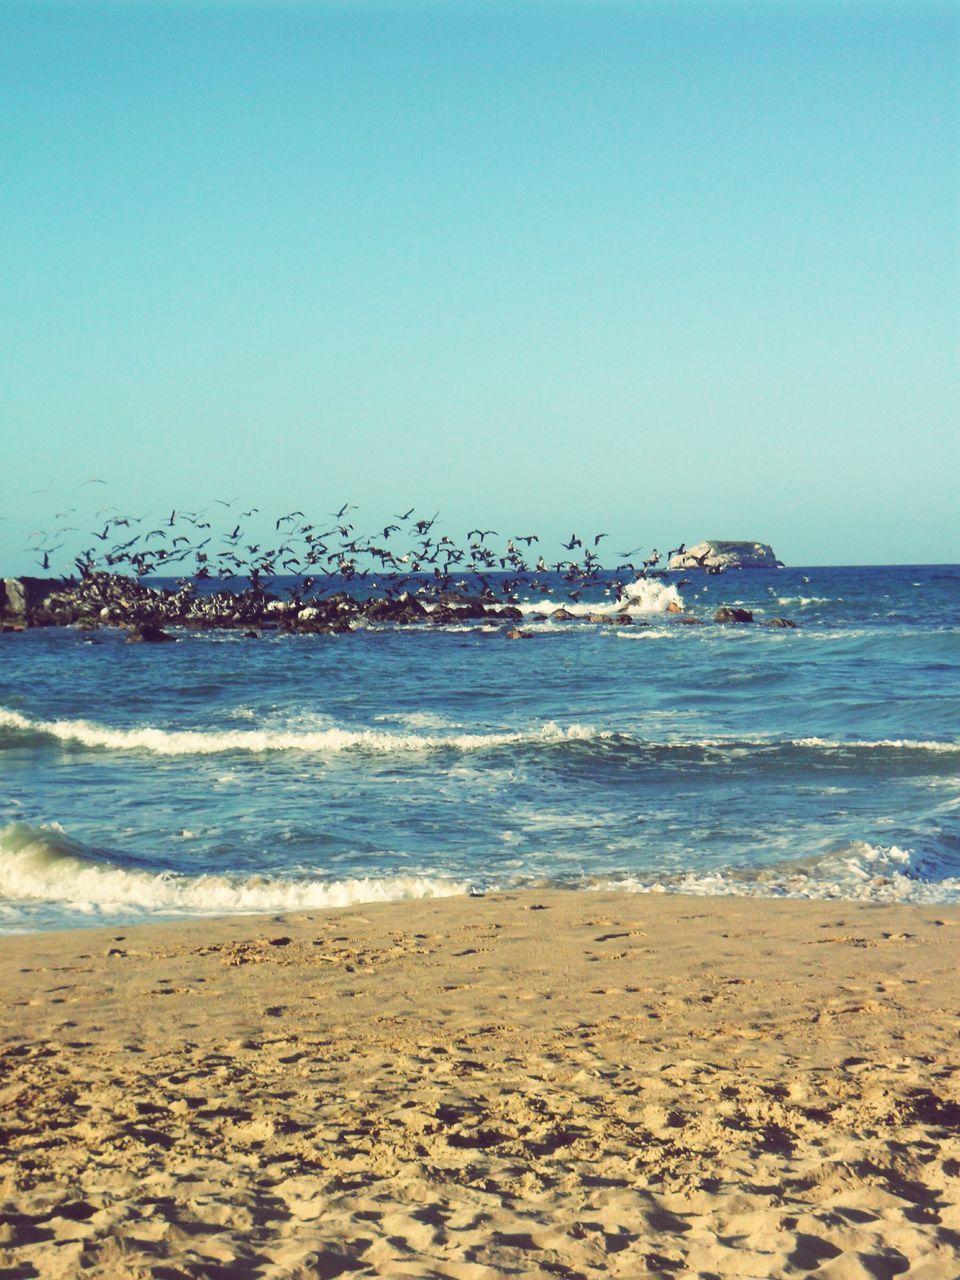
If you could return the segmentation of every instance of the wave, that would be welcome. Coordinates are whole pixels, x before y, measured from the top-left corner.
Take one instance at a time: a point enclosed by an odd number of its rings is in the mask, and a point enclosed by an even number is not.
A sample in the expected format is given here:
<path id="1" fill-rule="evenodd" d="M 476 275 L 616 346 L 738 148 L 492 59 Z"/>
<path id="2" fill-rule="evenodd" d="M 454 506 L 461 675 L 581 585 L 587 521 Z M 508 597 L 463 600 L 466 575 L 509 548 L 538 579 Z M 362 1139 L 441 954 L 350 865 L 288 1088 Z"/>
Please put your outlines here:
<path id="1" fill-rule="evenodd" d="M 58 824 L 36 826 L 21 821 L 0 829 L 0 896 L 6 921 L 16 927 L 40 911 L 66 913 L 66 920 L 147 919 L 168 916 L 235 915 L 346 907 L 350 905 L 467 895 L 475 886 L 454 876 L 416 874 L 328 879 L 154 872 L 109 861 L 67 836 Z M 546 879 L 520 874 L 487 889 L 540 887 L 709 896 L 856 901 L 875 903 L 943 904 L 960 901 L 960 840 L 947 840 L 943 846 L 909 849 L 858 841 L 818 857 L 758 867 L 728 867 L 705 871 L 631 873 L 622 871 L 589 879 Z"/>
<path id="2" fill-rule="evenodd" d="M 412 753 L 448 750 L 465 752 L 511 746 L 548 747 L 587 743 L 611 752 L 687 753 L 721 750 L 812 750 L 841 752 L 894 751 L 960 753 L 959 742 L 900 738 L 878 739 L 836 739 L 814 736 L 790 738 L 758 734 L 684 738 L 649 739 L 624 731 L 581 724 L 562 726 L 554 722 L 517 730 L 428 733 L 337 727 L 302 729 L 170 730 L 145 725 L 122 730 L 84 720 L 35 720 L 18 712 L 0 709 L 0 730 L 74 744 L 91 749 L 140 750 L 163 756 L 210 755 L 239 752 L 299 751 L 317 753 L 336 753 L 355 750 L 379 754 Z M 440 717 L 382 716 L 377 721 L 391 719 L 440 727 Z"/>
<path id="3" fill-rule="evenodd" d="M 876 903 L 950 903 L 960 901 L 960 851 L 935 848 L 904 849 L 896 845 L 880 846 L 857 840 L 843 848 L 812 859 L 756 868 L 722 868 L 710 871 L 643 877 L 627 874 L 592 884 L 590 888 L 649 893 L 675 893 L 687 895 L 858 901 Z"/>
<path id="4" fill-rule="evenodd" d="M 262 730 L 168 730 L 147 726 L 128 729 L 111 728 L 83 720 L 35 720 L 16 712 L 0 709 L 0 728 L 51 738 L 88 747 L 121 750 L 137 749 L 167 756 L 235 752 L 300 751 L 322 753 L 362 750 L 377 753 L 419 752 L 444 749 L 465 751 L 514 745 L 586 740 L 597 736 L 597 731 L 586 725 L 560 726 L 551 721 L 531 730 L 437 734 L 408 733 L 335 727 L 306 731 Z"/>
<path id="5" fill-rule="evenodd" d="M 662 614 L 683 609 L 683 603 L 676 587 L 654 579 L 641 579 L 624 587 L 622 598 L 616 601 L 594 602 L 566 602 L 547 599 L 535 602 L 523 602 L 517 606 L 524 615 L 541 614 L 549 617 L 560 609 L 575 617 L 586 617 L 591 615 L 616 616 L 627 614 L 631 616 Z"/>
<path id="6" fill-rule="evenodd" d="M 240 914 L 307 909 L 458 895 L 470 892 L 470 883 L 439 876 L 409 875 L 332 880 L 316 879 L 287 880 L 263 876 L 189 875 L 127 868 L 100 858 L 66 834 L 57 824 L 38 826 L 16 822 L 0 830 L 0 896 L 10 903 L 58 903 L 82 915 Z"/>
<path id="7" fill-rule="evenodd" d="M 931 740 L 913 739 L 847 740 L 839 739 L 828 739 L 817 737 L 808 737 L 791 740 L 791 745 L 801 748 L 810 747 L 834 750 L 882 750 L 891 749 L 913 751 L 928 751 L 936 753 L 953 753 L 960 752 L 960 743 L 954 743 Z"/>

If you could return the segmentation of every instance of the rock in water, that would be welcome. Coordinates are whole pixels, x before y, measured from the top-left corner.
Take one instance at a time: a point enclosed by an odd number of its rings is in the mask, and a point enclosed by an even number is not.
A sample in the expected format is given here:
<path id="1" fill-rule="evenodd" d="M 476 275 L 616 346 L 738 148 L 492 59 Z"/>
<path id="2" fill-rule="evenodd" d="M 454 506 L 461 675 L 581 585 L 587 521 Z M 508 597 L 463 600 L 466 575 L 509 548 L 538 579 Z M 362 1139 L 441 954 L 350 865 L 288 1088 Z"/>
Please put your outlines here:
<path id="1" fill-rule="evenodd" d="M 783 567 L 783 563 L 776 557 L 770 545 L 757 542 L 707 540 L 685 549 L 682 553 L 674 554 L 669 560 L 668 569 L 694 569 L 699 568 L 721 570 L 736 568 L 774 568 Z"/>
<path id="2" fill-rule="evenodd" d="M 133 628 L 127 638 L 127 643 L 158 643 L 173 642 L 174 638 L 165 632 L 156 624 L 149 622 L 141 622 Z"/>
<path id="3" fill-rule="evenodd" d="M 740 608 L 723 606 L 716 611 L 714 617 L 714 621 L 720 623 L 749 623 L 753 621 L 753 613 L 748 610 Z"/>
<path id="4" fill-rule="evenodd" d="M 13 623 L 24 623 L 29 621 L 32 615 L 43 603 L 49 595 L 63 586 L 62 580 L 30 577 L 4 578 L 0 584 L 0 620 Z"/>

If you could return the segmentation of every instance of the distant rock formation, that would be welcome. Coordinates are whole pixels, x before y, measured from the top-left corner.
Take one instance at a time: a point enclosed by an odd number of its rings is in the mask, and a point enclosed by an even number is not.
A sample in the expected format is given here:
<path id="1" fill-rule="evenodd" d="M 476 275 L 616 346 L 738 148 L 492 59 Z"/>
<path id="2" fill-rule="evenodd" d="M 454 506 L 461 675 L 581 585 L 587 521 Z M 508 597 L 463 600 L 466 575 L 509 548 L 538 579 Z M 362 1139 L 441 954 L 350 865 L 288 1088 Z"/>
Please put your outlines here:
<path id="1" fill-rule="evenodd" d="M 770 546 L 759 542 L 706 540 L 672 555 L 668 563 L 668 570 L 683 570 L 701 568 L 711 571 L 720 571 L 736 568 L 774 568 L 783 567 L 783 562 L 778 559 Z"/>

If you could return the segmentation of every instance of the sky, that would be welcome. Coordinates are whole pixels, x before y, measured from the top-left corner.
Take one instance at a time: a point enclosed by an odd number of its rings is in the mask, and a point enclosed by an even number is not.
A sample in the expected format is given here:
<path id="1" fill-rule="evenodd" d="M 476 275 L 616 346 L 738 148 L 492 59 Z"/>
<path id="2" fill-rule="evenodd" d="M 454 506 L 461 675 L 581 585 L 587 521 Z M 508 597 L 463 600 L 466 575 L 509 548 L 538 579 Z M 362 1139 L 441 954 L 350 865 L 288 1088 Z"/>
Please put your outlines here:
<path id="1" fill-rule="evenodd" d="M 39 572 L 37 548 L 64 541 L 49 563 L 63 565 L 106 508 L 141 514 L 237 498 L 271 516 L 297 507 L 320 517 L 351 501 L 368 527 L 414 505 L 455 537 L 475 524 L 555 538 L 609 531 L 610 546 L 660 548 L 704 538 L 762 539 L 790 564 L 960 562 L 960 402 L 957 355 L 960 332 L 960 9 L 949 3 L 548 0 L 343 2 L 4 2 L 0 7 L 0 573 Z"/>

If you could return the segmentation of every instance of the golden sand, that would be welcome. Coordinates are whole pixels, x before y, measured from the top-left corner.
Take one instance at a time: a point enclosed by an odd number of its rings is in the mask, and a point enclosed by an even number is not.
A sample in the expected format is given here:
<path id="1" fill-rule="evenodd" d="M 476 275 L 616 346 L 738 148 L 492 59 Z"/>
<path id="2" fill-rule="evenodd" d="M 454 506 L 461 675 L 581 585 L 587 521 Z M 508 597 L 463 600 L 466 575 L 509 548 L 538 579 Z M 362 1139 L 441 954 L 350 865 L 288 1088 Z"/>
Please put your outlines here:
<path id="1" fill-rule="evenodd" d="M 583 893 L 499 895 L 171 925 L 33 935 L 2 939 L 0 1276 L 208 1278 L 598 1276 L 956 1278 L 960 1273 L 960 1057 L 958 1045 L 960 910 Z"/>

